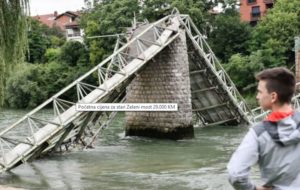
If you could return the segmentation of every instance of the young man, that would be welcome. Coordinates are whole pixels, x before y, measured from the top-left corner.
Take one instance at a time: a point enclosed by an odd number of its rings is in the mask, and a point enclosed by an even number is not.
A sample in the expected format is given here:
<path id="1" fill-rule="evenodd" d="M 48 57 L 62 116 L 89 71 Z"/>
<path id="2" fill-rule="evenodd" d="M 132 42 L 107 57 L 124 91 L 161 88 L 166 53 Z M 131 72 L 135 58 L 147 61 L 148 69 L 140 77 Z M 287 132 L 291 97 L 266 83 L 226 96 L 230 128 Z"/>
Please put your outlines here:
<path id="1" fill-rule="evenodd" d="M 295 90 L 295 79 L 292 73 L 288 70 L 282 67 L 265 70 L 256 75 L 256 79 L 259 81 L 257 90 L 258 90 L 256 97 L 261 107 L 265 110 L 271 110 L 271 112 L 264 121 L 260 122 L 252 127 L 246 135 L 238 148 L 232 156 L 228 164 L 229 180 L 233 187 L 238 190 L 300 190 L 300 112 L 294 111 L 291 105 L 291 99 Z M 254 184 L 250 181 L 249 177 L 251 166 L 258 163 L 261 173 L 261 177 L 264 184 L 260 186 Z"/>

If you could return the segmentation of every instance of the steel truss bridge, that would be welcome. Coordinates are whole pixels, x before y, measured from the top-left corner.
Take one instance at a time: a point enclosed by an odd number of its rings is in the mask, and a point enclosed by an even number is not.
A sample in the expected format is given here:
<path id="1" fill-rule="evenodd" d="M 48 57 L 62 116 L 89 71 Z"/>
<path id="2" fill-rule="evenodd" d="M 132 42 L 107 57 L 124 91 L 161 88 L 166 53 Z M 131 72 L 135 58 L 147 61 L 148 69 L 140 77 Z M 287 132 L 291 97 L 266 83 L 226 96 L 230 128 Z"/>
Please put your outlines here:
<path id="1" fill-rule="evenodd" d="M 85 147 L 90 147 L 101 131 L 110 124 L 117 112 L 80 112 L 75 109 L 75 103 L 119 103 L 124 101 L 126 87 L 144 66 L 178 37 L 181 30 L 185 31 L 187 39 L 193 111 L 196 117 L 195 125 L 206 126 L 225 124 L 251 123 L 264 117 L 266 113 L 258 109 L 253 111 L 249 109 L 233 83 L 219 62 L 203 36 L 188 15 L 181 14 L 175 9 L 171 14 L 153 23 L 142 32 L 126 43 L 118 41 L 113 54 L 85 74 L 63 89 L 15 123 L 0 132 L 0 173 L 11 169 L 25 162 L 50 152 L 68 149 L 73 143 L 80 143 Z M 46 108 L 52 108 L 52 114 L 46 118 L 41 117 L 40 113 Z M 136 55 L 129 54 L 129 47 L 136 47 Z M 295 106 L 299 107 L 299 95 L 294 97 Z M 145 38 L 149 33 L 155 37 L 151 40 Z"/>

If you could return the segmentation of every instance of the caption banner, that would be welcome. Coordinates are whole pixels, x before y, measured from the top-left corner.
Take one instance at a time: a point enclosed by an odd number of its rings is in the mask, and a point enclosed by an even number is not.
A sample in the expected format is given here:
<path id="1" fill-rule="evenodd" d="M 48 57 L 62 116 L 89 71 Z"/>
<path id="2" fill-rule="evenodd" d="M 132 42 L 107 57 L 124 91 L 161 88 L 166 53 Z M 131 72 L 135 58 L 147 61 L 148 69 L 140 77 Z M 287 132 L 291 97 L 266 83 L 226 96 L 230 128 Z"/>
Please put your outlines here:
<path id="1" fill-rule="evenodd" d="M 76 104 L 76 110 L 79 111 L 178 111 L 178 107 L 177 103 L 106 103 L 86 104 L 78 104 L 80 103 Z"/>

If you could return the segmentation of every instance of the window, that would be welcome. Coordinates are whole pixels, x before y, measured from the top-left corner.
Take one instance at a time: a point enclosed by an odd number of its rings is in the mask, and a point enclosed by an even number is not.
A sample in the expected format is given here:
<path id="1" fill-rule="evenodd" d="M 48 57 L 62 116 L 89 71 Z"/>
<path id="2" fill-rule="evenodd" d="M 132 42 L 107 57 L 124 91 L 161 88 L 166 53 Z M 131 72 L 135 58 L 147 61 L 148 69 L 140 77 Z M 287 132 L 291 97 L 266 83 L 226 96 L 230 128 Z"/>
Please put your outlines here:
<path id="1" fill-rule="evenodd" d="M 256 0 L 247 0 L 248 4 L 255 3 L 256 3 Z"/>
<path id="2" fill-rule="evenodd" d="M 252 13 L 251 13 L 253 17 L 260 16 L 260 7 L 259 6 L 256 6 L 252 7 Z"/>
<path id="3" fill-rule="evenodd" d="M 273 3 L 269 3 L 271 4 L 266 4 L 266 8 L 268 9 L 273 8 Z"/>

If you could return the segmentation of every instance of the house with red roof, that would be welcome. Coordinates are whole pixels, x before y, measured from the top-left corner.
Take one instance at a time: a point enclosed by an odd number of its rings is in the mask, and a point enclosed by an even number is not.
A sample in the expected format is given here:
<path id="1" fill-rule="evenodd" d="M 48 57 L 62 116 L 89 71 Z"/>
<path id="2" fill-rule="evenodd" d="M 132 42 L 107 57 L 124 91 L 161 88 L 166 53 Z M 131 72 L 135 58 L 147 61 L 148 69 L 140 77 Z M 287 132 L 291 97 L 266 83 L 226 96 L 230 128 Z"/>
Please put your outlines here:
<path id="1" fill-rule="evenodd" d="M 81 42 L 83 42 L 83 37 L 84 33 L 83 30 L 79 26 L 80 13 L 78 12 L 67 11 L 61 14 L 58 14 L 56 10 L 53 14 L 38 15 L 33 17 L 35 19 L 46 25 L 51 28 L 52 27 L 56 27 L 60 28 L 63 32 L 65 32 L 67 40 L 73 40 Z"/>

